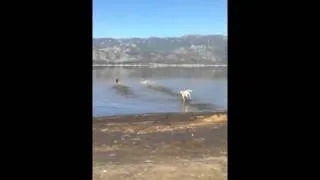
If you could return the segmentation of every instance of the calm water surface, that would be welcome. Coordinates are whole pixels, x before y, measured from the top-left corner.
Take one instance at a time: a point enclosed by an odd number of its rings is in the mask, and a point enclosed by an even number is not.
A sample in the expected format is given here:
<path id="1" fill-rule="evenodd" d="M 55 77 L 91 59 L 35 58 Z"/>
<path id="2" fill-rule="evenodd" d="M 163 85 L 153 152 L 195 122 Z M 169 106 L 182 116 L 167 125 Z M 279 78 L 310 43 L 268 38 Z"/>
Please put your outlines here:
<path id="1" fill-rule="evenodd" d="M 102 68 L 93 68 L 93 116 L 117 115 L 122 114 L 137 114 L 146 113 L 169 112 L 191 112 L 202 111 L 223 110 L 227 110 L 227 68 L 185 68 L 181 67 L 159 68 L 142 68 L 136 67 L 132 68 L 116 67 L 106 67 Z M 176 94 L 179 89 L 191 89 L 193 100 L 188 104 L 183 105 L 181 101 Z M 153 82 L 155 85 L 148 87 L 139 82 L 146 80 Z M 114 79 L 119 77 L 122 86 L 115 86 Z"/>

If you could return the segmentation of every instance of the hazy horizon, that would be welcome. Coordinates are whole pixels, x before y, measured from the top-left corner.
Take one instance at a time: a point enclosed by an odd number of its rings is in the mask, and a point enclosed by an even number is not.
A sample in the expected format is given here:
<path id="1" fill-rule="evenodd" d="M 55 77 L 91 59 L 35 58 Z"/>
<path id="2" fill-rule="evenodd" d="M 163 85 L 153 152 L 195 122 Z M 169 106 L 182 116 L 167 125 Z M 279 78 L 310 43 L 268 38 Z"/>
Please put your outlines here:
<path id="1" fill-rule="evenodd" d="M 229 35 L 225 34 L 184 34 L 186 35 L 174 36 L 157 36 L 141 37 L 135 36 L 119 37 L 121 38 L 117 37 L 112 37 L 108 36 L 104 37 L 93 37 L 93 39 L 102 39 L 106 38 L 117 39 L 132 39 L 137 38 L 141 39 L 156 38 L 180 38 L 190 36 L 223 36 L 227 37 Z"/>

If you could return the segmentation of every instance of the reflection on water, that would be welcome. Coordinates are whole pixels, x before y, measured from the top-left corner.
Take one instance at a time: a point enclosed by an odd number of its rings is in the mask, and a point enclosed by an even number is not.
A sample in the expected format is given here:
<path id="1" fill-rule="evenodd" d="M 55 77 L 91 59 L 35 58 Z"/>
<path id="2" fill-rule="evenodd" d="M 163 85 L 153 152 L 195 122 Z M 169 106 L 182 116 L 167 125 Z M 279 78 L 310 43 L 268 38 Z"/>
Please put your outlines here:
<path id="1" fill-rule="evenodd" d="M 93 68 L 93 112 L 95 116 L 122 114 L 150 113 L 153 112 L 180 112 L 203 111 L 210 111 L 218 109 L 227 109 L 227 68 L 180 68 L 134 68 L 112 67 L 106 68 Z M 177 94 L 178 91 L 184 89 L 191 89 L 193 100 L 189 103 L 183 103 Z M 121 85 L 114 85 L 114 78 L 120 78 Z M 151 85 L 140 83 L 146 80 L 154 83 Z"/>

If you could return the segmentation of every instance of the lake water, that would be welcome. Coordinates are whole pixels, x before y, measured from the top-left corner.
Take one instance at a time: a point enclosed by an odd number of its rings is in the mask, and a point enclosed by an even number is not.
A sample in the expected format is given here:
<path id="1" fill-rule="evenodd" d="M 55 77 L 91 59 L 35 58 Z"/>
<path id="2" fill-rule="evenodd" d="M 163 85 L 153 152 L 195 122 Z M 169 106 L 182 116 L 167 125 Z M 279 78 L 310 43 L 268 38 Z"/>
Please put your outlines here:
<path id="1" fill-rule="evenodd" d="M 93 68 L 93 116 L 117 115 L 124 114 L 137 114 L 148 113 L 171 112 L 194 112 L 220 110 L 227 110 L 227 68 L 215 68 L 211 67 L 207 68 L 201 67 L 196 68 L 174 67 L 153 68 L 143 67 L 105 67 L 101 68 Z M 180 98 L 175 94 L 181 89 L 192 89 L 192 102 L 183 104 Z M 124 86 L 116 86 L 114 82 L 115 78 L 120 78 L 120 83 Z M 150 86 L 146 86 L 140 82 L 144 80 L 154 83 Z"/>

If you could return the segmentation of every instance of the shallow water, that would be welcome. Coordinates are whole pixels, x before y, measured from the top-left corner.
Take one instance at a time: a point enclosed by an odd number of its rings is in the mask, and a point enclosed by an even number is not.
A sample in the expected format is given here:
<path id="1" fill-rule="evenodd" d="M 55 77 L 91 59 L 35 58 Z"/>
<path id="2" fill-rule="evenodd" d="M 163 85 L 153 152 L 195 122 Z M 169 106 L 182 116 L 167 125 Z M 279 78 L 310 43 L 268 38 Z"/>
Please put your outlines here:
<path id="1" fill-rule="evenodd" d="M 122 114 L 158 113 L 161 112 L 193 112 L 219 110 L 227 110 L 227 68 L 205 68 L 201 67 L 195 68 L 171 67 L 167 68 L 150 68 L 146 67 L 142 68 L 136 67 L 132 68 L 122 67 L 106 67 L 102 68 L 93 68 L 93 116 L 117 115 Z M 188 104 L 183 105 L 180 99 L 176 94 L 181 89 L 192 89 L 192 101 Z M 145 80 L 155 83 L 151 86 L 147 86 L 139 82 Z M 121 87 L 114 84 L 114 79 L 120 77 Z"/>

